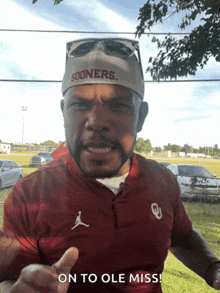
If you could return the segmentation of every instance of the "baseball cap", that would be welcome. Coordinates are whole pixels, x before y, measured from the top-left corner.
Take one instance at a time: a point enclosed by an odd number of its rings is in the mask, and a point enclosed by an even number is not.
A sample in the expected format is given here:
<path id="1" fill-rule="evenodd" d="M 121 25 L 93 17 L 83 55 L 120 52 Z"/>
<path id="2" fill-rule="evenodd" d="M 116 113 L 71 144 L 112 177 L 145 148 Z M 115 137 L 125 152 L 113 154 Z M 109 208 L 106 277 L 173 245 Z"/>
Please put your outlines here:
<path id="1" fill-rule="evenodd" d="M 62 93 L 65 94 L 68 89 L 74 86 L 89 84 L 101 84 L 120 85 L 131 89 L 134 91 L 143 99 L 144 95 L 144 81 L 142 68 L 139 49 L 139 42 L 136 40 L 121 38 L 102 38 L 92 39 L 88 38 L 74 41 L 67 43 L 66 62 L 66 66 L 62 84 Z"/>

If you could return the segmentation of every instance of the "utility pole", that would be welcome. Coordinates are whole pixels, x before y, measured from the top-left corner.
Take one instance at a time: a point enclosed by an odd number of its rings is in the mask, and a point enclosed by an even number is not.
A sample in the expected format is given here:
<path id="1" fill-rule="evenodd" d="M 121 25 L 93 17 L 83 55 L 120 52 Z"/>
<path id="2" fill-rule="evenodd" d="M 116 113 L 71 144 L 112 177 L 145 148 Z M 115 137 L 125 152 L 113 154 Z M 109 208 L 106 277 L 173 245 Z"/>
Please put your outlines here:
<path id="1" fill-rule="evenodd" d="M 22 153 L 23 151 L 23 146 L 24 132 L 24 115 L 23 117 L 23 123 L 22 136 Z M 27 111 L 27 106 L 21 106 L 21 111 L 24 111 L 22 112 Z"/>

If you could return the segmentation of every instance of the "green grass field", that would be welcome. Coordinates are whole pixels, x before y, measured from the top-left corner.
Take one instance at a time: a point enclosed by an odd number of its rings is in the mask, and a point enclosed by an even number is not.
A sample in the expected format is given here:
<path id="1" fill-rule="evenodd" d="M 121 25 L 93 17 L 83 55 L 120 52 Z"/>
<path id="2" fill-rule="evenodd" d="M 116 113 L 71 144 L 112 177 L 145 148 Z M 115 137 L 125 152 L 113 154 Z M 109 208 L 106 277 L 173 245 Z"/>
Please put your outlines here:
<path id="1" fill-rule="evenodd" d="M 162 285 L 163 293 L 190 293 L 188 292 L 197 293 L 206 293 L 217 292 L 217 291 L 209 287 L 206 282 L 179 262 L 170 252 L 165 263 L 165 267 L 162 279 Z M 217 257 L 220 258 L 220 204 L 185 203 L 184 203 L 188 216 L 192 221 L 195 228 L 202 234 Z M 160 161 L 167 161 L 173 164 L 180 163 L 202 165 L 212 173 L 215 173 L 219 179 L 220 177 L 220 161 L 218 160 L 192 159 L 162 158 L 147 157 Z M 24 168 L 24 176 L 36 170 L 28 166 L 30 160 L 31 154 L 26 155 L 18 154 L 13 154 L 11 155 L 0 155 L 0 159 L 3 158 L 15 161 Z M 11 189 L 12 188 L 8 188 L 0 191 L 0 201 L 4 201 Z M 0 204 L 0 227 L 2 224 L 3 212 L 3 208 Z"/>
<path id="2" fill-rule="evenodd" d="M 209 287 L 206 282 L 186 267 L 180 262 L 179 262 L 170 252 L 166 261 L 165 266 L 162 282 L 163 293 L 171 293 L 175 292 L 186 293 L 192 292 L 193 293 L 206 293 L 217 292 L 217 291 Z M 212 250 L 219 259 L 220 257 L 220 204 L 213 204 L 191 203 L 184 203 L 185 208 L 189 217 L 193 223 L 194 227 L 201 233 L 208 243 Z"/>

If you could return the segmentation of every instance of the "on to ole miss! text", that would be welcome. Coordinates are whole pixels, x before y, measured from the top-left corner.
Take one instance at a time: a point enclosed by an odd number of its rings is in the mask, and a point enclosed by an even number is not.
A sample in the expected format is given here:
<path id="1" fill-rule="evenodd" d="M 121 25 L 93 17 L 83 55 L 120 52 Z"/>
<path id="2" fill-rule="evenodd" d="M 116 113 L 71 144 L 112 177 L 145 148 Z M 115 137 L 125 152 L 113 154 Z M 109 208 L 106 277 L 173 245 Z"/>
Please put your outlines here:
<path id="1" fill-rule="evenodd" d="M 106 274 L 108 273 L 101 275 L 100 280 L 104 283 L 127 283 L 125 282 L 134 283 L 132 282 L 141 283 L 157 283 L 162 281 L 162 274 L 156 274 L 158 273 L 150 274 L 129 274 L 129 277 L 124 274 L 117 274 L 117 277 L 113 274 Z M 70 283 L 72 282 L 77 283 L 78 278 L 80 278 L 81 279 L 83 283 L 90 282 L 88 283 L 93 283 L 97 282 L 98 278 L 99 277 L 95 274 L 82 273 L 80 274 L 67 274 L 69 275 L 64 274 L 60 274 L 58 277 L 59 282 L 63 283 L 67 282 Z"/>

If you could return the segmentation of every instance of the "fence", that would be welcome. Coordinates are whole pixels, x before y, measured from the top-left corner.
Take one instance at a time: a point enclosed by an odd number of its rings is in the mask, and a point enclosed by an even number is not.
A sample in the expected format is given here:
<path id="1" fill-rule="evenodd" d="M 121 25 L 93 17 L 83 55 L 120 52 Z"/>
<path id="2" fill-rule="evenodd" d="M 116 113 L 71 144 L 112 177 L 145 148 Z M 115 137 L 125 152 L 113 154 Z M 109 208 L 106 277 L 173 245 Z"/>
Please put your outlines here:
<path id="1" fill-rule="evenodd" d="M 12 153 L 14 150 L 14 152 L 18 151 L 27 152 L 52 152 L 58 148 L 58 147 L 42 146 L 37 146 L 25 145 L 24 144 L 23 149 L 21 145 L 11 145 L 11 149 Z"/>

